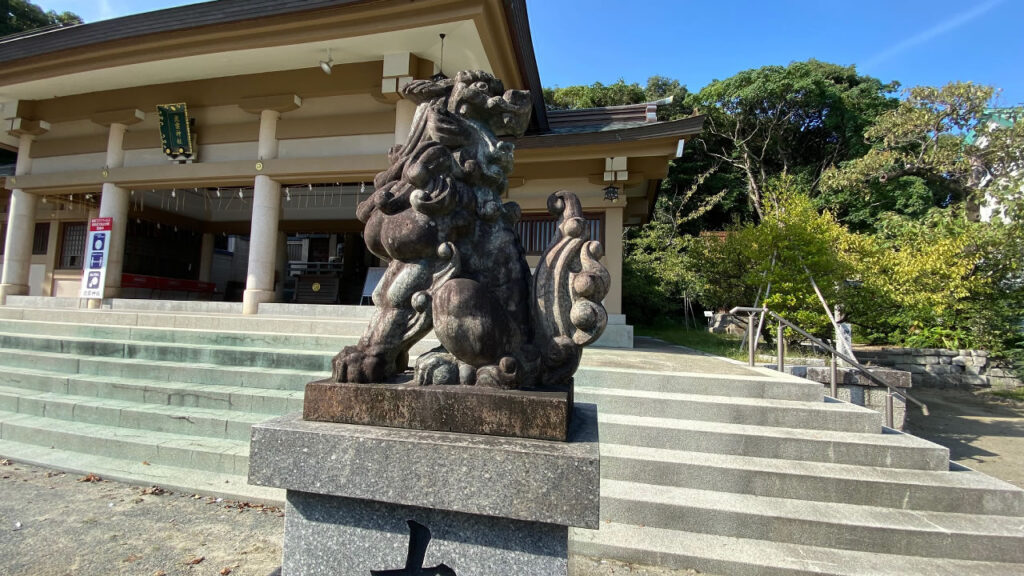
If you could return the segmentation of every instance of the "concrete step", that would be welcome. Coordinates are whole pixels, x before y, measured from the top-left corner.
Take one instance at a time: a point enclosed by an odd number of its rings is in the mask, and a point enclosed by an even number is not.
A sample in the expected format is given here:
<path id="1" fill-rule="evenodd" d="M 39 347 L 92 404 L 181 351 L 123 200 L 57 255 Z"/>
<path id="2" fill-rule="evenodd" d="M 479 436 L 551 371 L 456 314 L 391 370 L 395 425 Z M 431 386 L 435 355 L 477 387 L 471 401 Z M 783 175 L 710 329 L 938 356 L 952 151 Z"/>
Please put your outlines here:
<path id="1" fill-rule="evenodd" d="M 669 486 L 779 498 L 862 505 L 896 509 L 1008 516 L 1024 516 L 1024 491 L 1002 481 L 968 470 L 938 472 L 798 461 L 639 447 L 601 443 L 602 478 L 663 486 Z"/>
<path id="2" fill-rule="evenodd" d="M 270 415 L 278 415 L 302 410 L 303 386 L 308 380 L 296 380 L 294 389 L 273 389 L 173 381 L 158 381 L 119 377 L 102 373 L 96 375 L 64 374 L 54 372 L 5 367 L 0 376 L 0 385 L 25 390 L 136 402 L 170 406 L 204 408 L 249 412 Z M 197 368 L 185 367 L 184 371 L 193 371 Z"/>
<path id="3" fill-rule="evenodd" d="M 248 476 L 248 441 L 182 435 L 178 434 L 71 421 L 0 410 L 0 440 L 45 447 L 58 447 L 62 450 L 76 453 L 177 467 L 185 469 Z"/>
<path id="4" fill-rule="evenodd" d="M 601 442 L 664 449 L 684 449 L 688 451 L 791 460 L 892 468 L 944 471 L 949 469 L 949 452 L 946 448 L 908 434 L 886 429 L 881 434 L 767 427 L 732 423 L 636 416 L 598 412 Z"/>
<path id="5" fill-rule="evenodd" d="M 246 475 L 205 471 L 174 466 L 98 455 L 0 439 L 0 454 L 14 461 L 83 475 L 93 473 L 104 479 L 118 481 L 140 486 L 156 486 L 179 493 L 192 493 L 241 501 L 284 506 L 285 493 L 280 489 L 249 485 Z"/>
<path id="6" fill-rule="evenodd" d="M 569 553 L 600 558 L 613 558 L 629 563 L 660 566 L 680 570 L 695 570 L 702 573 L 736 576 L 900 576 L 917 575 L 940 576 L 1020 576 L 1021 564 L 886 554 L 741 538 L 602 521 L 600 530 L 570 529 Z"/>
<path id="7" fill-rule="evenodd" d="M 186 364 L 200 363 L 227 366 L 246 366 L 272 368 L 284 368 L 309 371 L 329 371 L 331 355 L 321 352 L 245 347 L 207 346 L 192 344 L 176 344 L 152 342 L 136 342 L 121 340 L 100 340 L 94 339 L 36 335 L 24 335 L 8 332 L 0 332 L 0 348 L 91 356 L 179 362 Z M 352 343 L 358 341 L 354 337 Z"/>
<path id="8" fill-rule="evenodd" d="M 864 433 L 881 431 L 882 415 L 874 411 L 838 401 L 807 402 L 675 393 L 577 386 L 575 392 L 575 401 L 596 404 L 600 413 L 637 416 L 737 423 L 760 426 L 841 431 Z"/>
<path id="9" fill-rule="evenodd" d="M 22 334 L 108 340 L 192 344 L 208 346 L 299 349 L 329 353 L 335 353 L 361 335 L 365 323 L 346 323 L 337 335 L 303 334 L 245 331 L 229 331 L 212 328 L 197 329 L 193 328 L 162 328 L 61 322 L 18 320 L 3 320 L 0 324 L 2 331 Z"/>
<path id="10" fill-rule="evenodd" d="M 1019 517 L 920 511 L 777 498 L 601 479 L 601 518 L 606 521 L 683 531 L 697 529 L 706 534 L 888 554 L 1015 563 L 1024 562 L 1024 519 Z"/>
<path id="11" fill-rule="evenodd" d="M 221 438 L 249 442 L 251 425 L 270 418 L 274 415 L 249 412 L 204 408 L 161 405 L 122 400 L 36 391 L 0 386 L 0 410 L 67 421 L 112 426 L 125 429 L 144 430 L 210 438 Z"/>
<path id="12" fill-rule="evenodd" d="M 210 312 L 184 307 L 176 310 L 144 307 L 93 310 L 72 308 L 68 309 L 41 307 L 20 307 L 8 305 L 0 308 L 0 321 L 15 320 L 48 322 L 53 321 L 63 321 L 75 323 L 163 328 L 201 329 L 220 331 L 246 331 L 279 333 L 283 334 L 360 335 L 370 318 L 368 312 L 372 312 L 372 308 L 366 306 L 366 312 L 342 306 L 333 314 L 283 315 L 242 315 L 239 308 L 237 312 Z M 157 303 L 171 304 L 166 301 Z"/>
<path id="13" fill-rule="evenodd" d="M 307 382 L 324 378 L 329 375 L 329 371 L 312 371 L 244 366 L 227 366 L 201 363 L 183 364 L 177 362 L 113 357 L 107 358 L 51 352 L 35 352 L 31 350 L 0 349 L 0 365 L 15 378 L 23 371 L 38 372 L 41 367 L 54 374 L 78 375 L 87 380 L 94 380 L 96 376 L 151 382 L 171 382 L 217 386 L 232 386 L 250 389 L 302 391 Z M 31 376 L 23 376 L 27 381 Z"/>
<path id="14" fill-rule="evenodd" d="M 591 388 L 606 388 L 664 393 L 680 393 L 723 396 L 761 398 L 818 402 L 823 401 L 824 395 L 822 386 L 804 379 L 781 376 L 777 377 L 764 376 L 635 370 L 605 367 L 590 367 L 583 364 L 575 374 L 576 385 Z"/>

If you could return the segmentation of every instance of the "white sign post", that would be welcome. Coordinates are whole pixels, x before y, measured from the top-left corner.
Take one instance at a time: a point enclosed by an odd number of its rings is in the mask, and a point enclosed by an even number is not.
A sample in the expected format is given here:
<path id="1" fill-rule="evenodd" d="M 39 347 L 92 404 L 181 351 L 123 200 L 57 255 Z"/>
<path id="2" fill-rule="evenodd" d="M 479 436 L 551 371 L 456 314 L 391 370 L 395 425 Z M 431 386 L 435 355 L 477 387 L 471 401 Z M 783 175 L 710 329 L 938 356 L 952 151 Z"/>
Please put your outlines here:
<path id="1" fill-rule="evenodd" d="M 80 298 L 97 299 L 103 299 L 106 271 L 112 227 L 112 217 L 90 219 L 84 262 L 83 273 L 80 292 Z"/>

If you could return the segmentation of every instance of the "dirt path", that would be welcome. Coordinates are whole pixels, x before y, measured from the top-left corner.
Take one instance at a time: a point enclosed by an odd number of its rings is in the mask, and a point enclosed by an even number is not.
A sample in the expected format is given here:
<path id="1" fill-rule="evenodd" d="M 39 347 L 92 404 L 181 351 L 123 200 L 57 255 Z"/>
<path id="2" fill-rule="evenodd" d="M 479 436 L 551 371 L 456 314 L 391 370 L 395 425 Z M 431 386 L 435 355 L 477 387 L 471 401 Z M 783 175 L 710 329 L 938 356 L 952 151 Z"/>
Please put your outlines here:
<path id="1" fill-rule="evenodd" d="M 950 448 L 951 460 L 1018 486 L 1024 488 L 1024 405 L 966 391 L 916 388 L 910 392 L 929 406 L 932 415 L 925 417 L 916 408 L 908 413 L 908 432 Z"/>
<path id="2" fill-rule="evenodd" d="M 116 575 L 153 576 L 200 575 L 269 576 L 280 565 L 283 518 L 280 510 L 248 507 L 244 504 L 184 494 L 145 494 L 145 489 L 108 481 L 82 482 L 84 477 L 3 461 L 0 471 L 0 574 L 23 576 L 107 576 Z"/>
<path id="3" fill-rule="evenodd" d="M 279 509 L 258 507 L 189 494 L 155 493 L 143 488 L 110 481 L 83 482 L 84 476 L 58 472 L 0 459 L 0 576 L 175 576 L 186 575 L 279 576 L 284 519 Z M 570 561 L 573 576 L 690 576 L 697 572 L 631 565 L 604 559 L 573 557 Z"/>

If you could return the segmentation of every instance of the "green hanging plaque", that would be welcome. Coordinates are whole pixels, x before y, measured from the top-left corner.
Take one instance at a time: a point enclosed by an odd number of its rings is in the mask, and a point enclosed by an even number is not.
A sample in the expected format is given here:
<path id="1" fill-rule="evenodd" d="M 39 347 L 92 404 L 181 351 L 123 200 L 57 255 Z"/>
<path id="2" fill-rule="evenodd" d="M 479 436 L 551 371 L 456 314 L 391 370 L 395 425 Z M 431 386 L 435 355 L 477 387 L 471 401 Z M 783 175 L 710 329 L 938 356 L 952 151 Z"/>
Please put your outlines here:
<path id="1" fill-rule="evenodd" d="M 194 143 L 191 124 L 186 103 L 177 103 L 157 106 L 162 147 L 165 154 L 173 159 L 190 158 L 194 155 Z"/>

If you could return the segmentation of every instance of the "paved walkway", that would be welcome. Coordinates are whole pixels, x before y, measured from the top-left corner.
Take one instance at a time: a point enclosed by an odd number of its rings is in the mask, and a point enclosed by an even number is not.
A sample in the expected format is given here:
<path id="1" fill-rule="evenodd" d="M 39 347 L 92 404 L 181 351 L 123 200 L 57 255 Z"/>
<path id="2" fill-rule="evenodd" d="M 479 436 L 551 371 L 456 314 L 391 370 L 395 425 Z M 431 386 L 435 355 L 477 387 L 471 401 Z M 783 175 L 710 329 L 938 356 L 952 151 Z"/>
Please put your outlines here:
<path id="1" fill-rule="evenodd" d="M 1000 400 L 966 391 L 916 388 L 911 392 L 930 407 L 931 416 L 924 416 L 915 408 L 909 412 L 908 432 L 950 448 L 951 460 L 1018 486 L 1024 489 L 1024 404 Z"/>
<path id="2" fill-rule="evenodd" d="M 669 344 L 653 338 L 637 336 L 634 340 L 635 349 L 586 348 L 583 353 L 582 366 L 605 367 L 680 372 L 693 372 L 738 375 L 765 375 L 764 371 L 757 371 L 739 362 L 733 360 L 711 355 L 685 347 Z"/>

